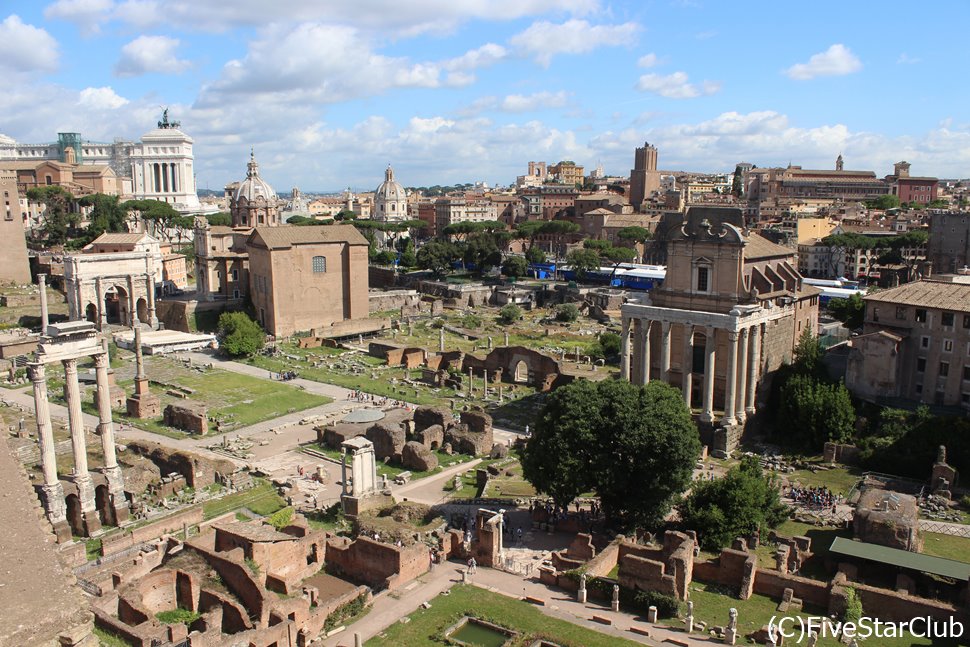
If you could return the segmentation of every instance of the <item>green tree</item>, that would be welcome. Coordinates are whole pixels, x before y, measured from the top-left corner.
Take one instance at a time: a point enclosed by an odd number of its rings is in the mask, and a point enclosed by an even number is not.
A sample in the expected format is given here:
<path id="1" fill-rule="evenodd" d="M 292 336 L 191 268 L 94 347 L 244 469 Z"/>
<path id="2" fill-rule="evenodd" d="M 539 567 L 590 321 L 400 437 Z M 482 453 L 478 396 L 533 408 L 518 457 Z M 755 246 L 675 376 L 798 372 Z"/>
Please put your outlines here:
<path id="1" fill-rule="evenodd" d="M 765 535 L 768 529 L 775 527 L 787 518 L 787 509 L 780 500 L 777 481 L 764 474 L 757 457 L 745 457 L 740 464 L 731 468 L 724 477 L 711 481 L 698 481 L 694 483 L 691 494 L 678 506 L 683 526 L 697 532 L 699 541 L 704 551 L 717 551 L 731 544 L 734 538 L 749 535 L 757 531 Z"/>
<path id="2" fill-rule="evenodd" d="M 498 320 L 501 324 L 508 325 L 522 318 L 523 313 L 522 309 L 517 305 L 509 303 L 502 307 L 499 311 Z"/>
<path id="3" fill-rule="evenodd" d="M 646 228 L 638 226 L 631 226 L 620 229 L 617 233 L 617 237 L 618 239 L 634 243 L 644 243 L 652 238 L 652 233 Z"/>
<path id="4" fill-rule="evenodd" d="M 740 165 L 737 165 L 733 176 L 731 193 L 735 198 L 740 199 L 743 194 L 743 173 Z"/>
<path id="5" fill-rule="evenodd" d="M 415 250 L 415 246 L 413 237 L 407 238 L 399 260 L 399 265 L 404 268 L 414 268 L 417 264 L 417 258 Z"/>
<path id="6" fill-rule="evenodd" d="M 513 237 L 517 239 L 529 240 L 529 249 L 532 250 L 536 236 L 540 233 L 545 221 L 538 220 L 522 221 L 517 224 L 513 233 Z"/>
<path id="7" fill-rule="evenodd" d="M 211 226 L 231 226 L 231 214 L 226 212 L 220 212 L 213 214 L 207 215 L 206 218 Z"/>
<path id="8" fill-rule="evenodd" d="M 854 428 L 856 417 L 849 393 L 843 383 L 831 384 L 805 374 L 795 374 L 789 378 L 781 388 L 780 393 L 781 406 L 777 409 L 778 424 L 780 428 L 792 430 L 791 440 L 799 441 L 812 450 L 820 450 L 823 444 L 828 441 L 845 442 L 851 438 Z"/>
<path id="9" fill-rule="evenodd" d="M 450 243 L 441 241 L 433 241 L 426 244 L 419 249 L 416 254 L 417 266 L 422 269 L 429 270 L 436 276 L 440 277 L 447 273 L 451 268 L 451 263 L 457 256 L 457 251 L 454 245 Z"/>
<path id="10" fill-rule="evenodd" d="M 577 279 L 583 280 L 590 270 L 599 269 L 601 260 L 598 251 L 591 249 L 577 249 L 572 251 L 567 255 L 566 262 L 573 270 Z"/>
<path id="11" fill-rule="evenodd" d="M 612 247 L 612 246 L 600 251 L 600 259 L 610 261 L 613 265 L 610 277 L 610 281 L 612 281 L 620 265 L 624 263 L 630 263 L 636 258 L 636 250 L 628 247 Z"/>
<path id="12" fill-rule="evenodd" d="M 596 250 L 600 252 L 612 248 L 612 244 L 610 241 L 603 239 L 596 239 L 588 238 L 583 241 L 583 249 L 589 249 Z"/>
<path id="13" fill-rule="evenodd" d="M 555 315 L 556 321 L 567 322 L 572 322 L 578 319 L 580 312 L 578 307 L 572 303 L 560 304 L 556 309 Z"/>
<path id="14" fill-rule="evenodd" d="M 825 376 L 825 369 L 821 362 L 824 352 L 819 338 L 813 334 L 810 329 L 805 329 L 800 336 L 793 352 L 794 359 L 793 366 L 796 373 L 820 378 Z"/>
<path id="15" fill-rule="evenodd" d="M 525 255 L 527 262 L 534 264 L 546 262 L 546 254 L 538 247 L 534 246 L 530 246 Z"/>
<path id="16" fill-rule="evenodd" d="M 599 335 L 598 340 L 599 345 L 602 350 L 605 357 L 612 357 L 620 354 L 622 345 L 622 341 L 619 334 L 611 332 L 604 332 Z"/>
<path id="17" fill-rule="evenodd" d="M 112 196 L 99 193 L 85 196 L 77 201 L 79 205 L 93 207 L 88 217 L 89 223 L 87 230 L 88 237 L 92 240 L 105 232 L 114 233 L 124 233 L 128 231 L 127 224 L 127 211 L 119 201 L 118 196 Z"/>
<path id="18" fill-rule="evenodd" d="M 491 268 L 501 264 L 502 256 L 499 246 L 497 236 L 493 233 L 483 231 L 470 236 L 464 246 L 462 258 L 465 265 L 474 264 L 480 275 L 484 274 Z"/>
<path id="19" fill-rule="evenodd" d="M 563 239 L 565 236 L 579 232 L 580 226 L 576 223 L 563 220 L 553 220 L 551 221 L 545 221 L 539 230 L 539 233 L 552 236 L 555 240 L 555 251 L 558 258 L 563 247 Z"/>
<path id="20" fill-rule="evenodd" d="M 70 235 L 80 222 L 80 214 L 73 210 L 74 195 L 62 187 L 54 185 L 35 187 L 27 190 L 27 198 L 32 202 L 45 204 L 43 231 L 48 245 L 61 245 L 67 242 Z"/>
<path id="21" fill-rule="evenodd" d="M 358 215 L 354 211 L 345 209 L 335 214 L 333 219 L 336 221 L 354 221 L 358 219 Z"/>
<path id="22" fill-rule="evenodd" d="M 525 258 L 518 256 L 507 256 L 502 264 L 502 272 L 505 276 L 518 278 L 526 276 L 528 272 L 528 263 Z"/>
<path id="23" fill-rule="evenodd" d="M 380 265 L 393 265 L 397 259 L 397 255 L 395 252 L 388 250 L 383 250 L 375 254 L 373 260 L 374 263 Z"/>
<path id="24" fill-rule="evenodd" d="M 849 298 L 835 299 L 831 299 L 828 304 L 828 311 L 834 318 L 842 322 L 849 330 L 854 330 L 862 327 L 864 322 L 865 308 L 864 302 L 860 293 L 854 293 Z"/>
<path id="25" fill-rule="evenodd" d="M 220 344 L 220 348 L 231 357 L 240 357 L 256 355 L 265 345 L 265 334 L 259 325 L 246 314 L 242 312 L 224 312 L 219 317 L 217 334 Z"/>
<path id="26" fill-rule="evenodd" d="M 876 209 L 885 210 L 900 207 L 900 201 L 897 195 L 882 195 L 875 199 L 866 201 L 867 206 Z"/>
<path id="27" fill-rule="evenodd" d="M 630 526 L 657 527 L 670 510 L 673 499 L 688 487 L 700 447 L 695 425 L 679 391 L 658 380 L 641 387 L 619 379 L 594 382 L 578 380 L 552 391 L 539 415 L 535 431 L 523 451 L 522 462 L 525 477 L 540 491 L 552 496 L 559 505 L 566 505 L 583 492 L 594 491 L 598 495 L 609 518 Z"/>

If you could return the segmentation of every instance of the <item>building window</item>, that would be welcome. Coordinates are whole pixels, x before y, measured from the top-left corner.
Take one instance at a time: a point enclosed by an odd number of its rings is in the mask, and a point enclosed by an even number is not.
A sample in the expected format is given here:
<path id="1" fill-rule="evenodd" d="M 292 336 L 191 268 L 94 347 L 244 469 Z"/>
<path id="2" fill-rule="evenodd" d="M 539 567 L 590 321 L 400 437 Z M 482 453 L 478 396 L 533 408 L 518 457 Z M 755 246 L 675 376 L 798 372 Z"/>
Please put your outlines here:
<path id="1" fill-rule="evenodd" d="M 234 289 L 236 290 L 233 290 L 233 298 L 235 299 L 239 299 L 240 297 L 240 293 L 238 289 Z"/>
<path id="2" fill-rule="evenodd" d="M 963 380 L 966 381 L 970 381 L 970 365 L 963 367 Z"/>
<path id="3" fill-rule="evenodd" d="M 919 373 L 925 372 L 926 362 L 926 358 L 917 358 L 916 369 Z"/>
<path id="4" fill-rule="evenodd" d="M 921 339 L 921 347 L 925 349 L 928 349 L 930 345 L 930 338 L 927 336 L 923 336 Z"/>
<path id="5" fill-rule="evenodd" d="M 947 339 L 943 341 L 943 352 L 952 352 L 953 344 L 952 340 Z"/>
<path id="6" fill-rule="evenodd" d="M 915 390 L 916 394 L 921 394 L 923 389 L 923 385 L 921 384 L 916 384 L 915 386 Z"/>
<path id="7" fill-rule="evenodd" d="M 698 267 L 697 270 L 696 291 L 701 292 L 709 292 L 709 275 L 710 269 L 707 267 Z"/>
<path id="8" fill-rule="evenodd" d="M 915 314 L 915 320 L 918 322 L 925 323 L 927 319 L 927 311 L 924 309 L 916 309 Z"/>
<path id="9" fill-rule="evenodd" d="M 941 325 L 945 327 L 952 327 L 954 324 L 954 313 L 950 312 L 943 312 L 941 318 Z"/>
<path id="10" fill-rule="evenodd" d="M 315 273 L 325 273 L 327 270 L 326 257 L 322 256 L 314 256 L 312 259 L 312 271 Z"/>
<path id="11" fill-rule="evenodd" d="M 906 308 L 902 307 L 897 307 L 896 310 L 896 319 L 901 320 L 905 320 L 906 318 Z"/>
<path id="12" fill-rule="evenodd" d="M 948 377 L 949 364 L 948 362 L 940 362 L 939 367 L 939 377 Z"/>
<path id="13" fill-rule="evenodd" d="M 238 281 L 238 269 L 233 269 L 232 272 L 232 281 Z"/>
<path id="14" fill-rule="evenodd" d="M 968 329 L 970 329 L 970 315 L 964 315 L 963 318 L 963 328 Z"/>

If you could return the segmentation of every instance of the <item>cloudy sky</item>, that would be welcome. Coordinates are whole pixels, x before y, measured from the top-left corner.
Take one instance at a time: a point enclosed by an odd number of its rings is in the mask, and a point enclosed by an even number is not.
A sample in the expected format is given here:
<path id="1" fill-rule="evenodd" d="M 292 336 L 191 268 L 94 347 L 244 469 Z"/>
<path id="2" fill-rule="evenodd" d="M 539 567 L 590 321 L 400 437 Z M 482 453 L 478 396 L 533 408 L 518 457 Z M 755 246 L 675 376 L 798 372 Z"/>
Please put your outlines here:
<path id="1" fill-rule="evenodd" d="M 137 138 L 153 126 L 165 105 L 194 139 L 198 187 L 216 189 L 243 175 L 250 145 L 255 148 L 264 175 L 280 193 L 296 185 L 306 190 L 371 189 L 381 181 L 388 162 L 406 186 L 474 181 L 507 184 L 525 172 L 528 161 L 566 159 L 613 174 L 628 174 L 635 148 L 646 140 L 659 146 L 662 169 L 730 172 L 738 162 L 830 168 L 841 151 L 849 168 L 889 173 L 893 162 L 906 158 L 916 174 L 970 177 L 970 114 L 965 73 L 970 56 L 965 33 L 970 7 L 966 0 L 943 0 L 919 6 L 896 0 L 879 3 L 815 0 L 808 3 L 690 0 L 239 0 L 26 0 L 0 2 L 0 132 L 25 142 L 51 141 L 59 131 L 78 131 L 87 139 Z"/>

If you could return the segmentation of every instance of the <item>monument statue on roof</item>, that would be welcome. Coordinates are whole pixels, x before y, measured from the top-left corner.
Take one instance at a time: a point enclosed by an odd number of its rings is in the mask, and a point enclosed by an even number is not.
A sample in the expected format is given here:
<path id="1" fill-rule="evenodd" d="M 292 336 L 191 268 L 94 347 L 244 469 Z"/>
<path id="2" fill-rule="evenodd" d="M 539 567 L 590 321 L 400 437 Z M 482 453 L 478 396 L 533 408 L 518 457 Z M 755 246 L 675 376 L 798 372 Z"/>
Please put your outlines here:
<path id="1" fill-rule="evenodd" d="M 169 121 L 168 114 L 169 110 L 166 106 L 163 111 L 162 119 L 156 123 L 159 129 L 177 129 L 181 126 L 180 122 L 176 121 Z"/>

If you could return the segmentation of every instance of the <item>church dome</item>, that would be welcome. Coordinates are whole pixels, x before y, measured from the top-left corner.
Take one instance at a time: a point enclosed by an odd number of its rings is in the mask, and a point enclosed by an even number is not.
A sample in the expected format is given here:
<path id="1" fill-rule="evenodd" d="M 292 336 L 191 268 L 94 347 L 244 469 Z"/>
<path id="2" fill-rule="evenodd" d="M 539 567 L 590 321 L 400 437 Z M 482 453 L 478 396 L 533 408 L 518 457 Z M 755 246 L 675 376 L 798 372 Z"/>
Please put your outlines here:
<path id="1" fill-rule="evenodd" d="M 385 172 L 385 181 L 379 186 L 375 192 L 375 202 L 379 201 L 384 201 L 385 203 L 406 201 L 406 193 L 404 187 L 394 179 L 394 173 L 392 168 L 388 166 Z"/>
<path id="2" fill-rule="evenodd" d="M 255 159 L 253 151 L 247 169 L 247 176 L 245 180 L 239 184 L 235 194 L 235 200 L 238 201 L 242 198 L 246 198 L 250 202 L 254 202 L 257 198 L 261 196 L 267 201 L 271 201 L 276 198 L 276 194 L 270 185 L 259 176 L 258 168 L 258 164 Z"/>

